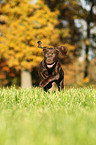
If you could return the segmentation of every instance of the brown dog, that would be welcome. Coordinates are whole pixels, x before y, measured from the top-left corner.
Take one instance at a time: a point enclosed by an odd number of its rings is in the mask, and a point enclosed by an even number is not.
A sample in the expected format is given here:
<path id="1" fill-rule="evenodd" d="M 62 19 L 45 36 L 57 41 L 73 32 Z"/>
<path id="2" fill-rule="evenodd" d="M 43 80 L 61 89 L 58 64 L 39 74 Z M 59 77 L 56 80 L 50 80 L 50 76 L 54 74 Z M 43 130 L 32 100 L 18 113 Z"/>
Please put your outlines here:
<path id="1" fill-rule="evenodd" d="M 67 48 L 64 46 L 57 47 L 53 48 L 45 47 L 41 47 L 41 43 L 43 42 L 39 41 L 36 43 L 38 43 L 38 47 L 43 49 L 44 53 L 44 58 L 40 64 L 39 71 L 39 72 L 41 79 L 39 86 L 44 88 L 45 92 L 46 91 L 50 88 L 52 87 L 52 83 L 55 82 L 57 84 L 58 88 L 59 91 L 63 89 L 64 87 L 63 81 L 64 77 L 64 73 L 61 67 L 58 55 L 59 53 L 59 51 L 62 55 L 66 55 L 67 51 Z"/>

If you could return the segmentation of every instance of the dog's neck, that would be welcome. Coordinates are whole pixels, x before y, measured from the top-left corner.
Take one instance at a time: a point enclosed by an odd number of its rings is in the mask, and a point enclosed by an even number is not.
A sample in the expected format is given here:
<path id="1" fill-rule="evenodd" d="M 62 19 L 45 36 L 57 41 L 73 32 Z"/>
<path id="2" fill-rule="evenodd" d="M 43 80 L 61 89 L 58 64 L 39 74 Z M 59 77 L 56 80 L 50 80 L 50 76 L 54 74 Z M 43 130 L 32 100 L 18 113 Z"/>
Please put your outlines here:
<path id="1" fill-rule="evenodd" d="M 57 61 L 53 63 L 52 67 L 48 67 L 48 63 L 47 65 L 44 59 L 44 62 L 49 74 L 53 74 L 52 73 L 56 65 L 59 60 L 57 60 Z M 51 65 L 50 64 L 50 66 L 51 66 Z"/>

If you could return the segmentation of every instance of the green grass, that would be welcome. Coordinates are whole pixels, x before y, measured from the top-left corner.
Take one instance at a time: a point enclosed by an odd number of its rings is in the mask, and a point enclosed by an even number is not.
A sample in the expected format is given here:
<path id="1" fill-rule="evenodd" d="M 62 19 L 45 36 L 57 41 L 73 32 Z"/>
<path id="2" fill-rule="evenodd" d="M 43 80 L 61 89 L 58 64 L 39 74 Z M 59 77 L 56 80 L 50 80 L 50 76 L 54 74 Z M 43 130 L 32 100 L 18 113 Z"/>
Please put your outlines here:
<path id="1" fill-rule="evenodd" d="M 91 87 L 87 88 L 88 87 L 76 89 L 75 88 L 69 89 L 65 89 L 65 91 L 59 92 L 58 91 L 54 92 L 45 93 L 42 89 L 38 88 L 28 89 L 17 89 L 13 87 L 14 88 L 6 89 L 0 89 L 0 145 L 95 145 L 96 143 L 96 89 Z"/>

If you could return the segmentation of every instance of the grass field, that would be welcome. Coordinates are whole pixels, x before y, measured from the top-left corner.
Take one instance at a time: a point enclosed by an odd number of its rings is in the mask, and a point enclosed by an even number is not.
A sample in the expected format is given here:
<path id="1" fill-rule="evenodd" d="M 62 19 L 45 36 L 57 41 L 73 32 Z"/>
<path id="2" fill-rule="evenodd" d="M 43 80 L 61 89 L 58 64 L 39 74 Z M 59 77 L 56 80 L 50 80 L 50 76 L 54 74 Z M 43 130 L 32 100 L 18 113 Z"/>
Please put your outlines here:
<path id="1" fill-rule="evenodd" d="M 69 89 L 65 89 L 65 91 L 59 92 L 58 91 L 54 92 L 45 93 L 42 89 L 38 88 L 28 89 L 19 89 L 17 90 L 14 86 L 13 88 L 7 89 L 0 89 L 0 145 L 96 145 L 96 89 L 91 87 L 87 88 L 87 87 L 75 89 L 76 88 Z"/>

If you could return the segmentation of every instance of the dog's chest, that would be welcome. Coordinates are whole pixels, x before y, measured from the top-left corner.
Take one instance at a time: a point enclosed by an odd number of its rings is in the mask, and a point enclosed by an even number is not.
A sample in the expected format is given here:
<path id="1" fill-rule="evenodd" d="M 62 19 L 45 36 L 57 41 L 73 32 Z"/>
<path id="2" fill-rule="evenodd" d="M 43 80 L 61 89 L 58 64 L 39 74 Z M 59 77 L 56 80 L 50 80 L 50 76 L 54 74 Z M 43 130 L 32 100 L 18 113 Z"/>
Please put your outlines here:
<path id="1" fill-rule="evenodd" d="M 48 75 L 55 75 L 57 71 L 56 70 L 56 66 L 51 67 L 53 68 L 47 68 L 47 71 Z"/>
<path id="2" fill-rule="evenodd" d="M 54 74 L 54 69 L 52 68 L 48 69 L 50 68 L 47 68 L 48 74 L 50 75 Z"/>

